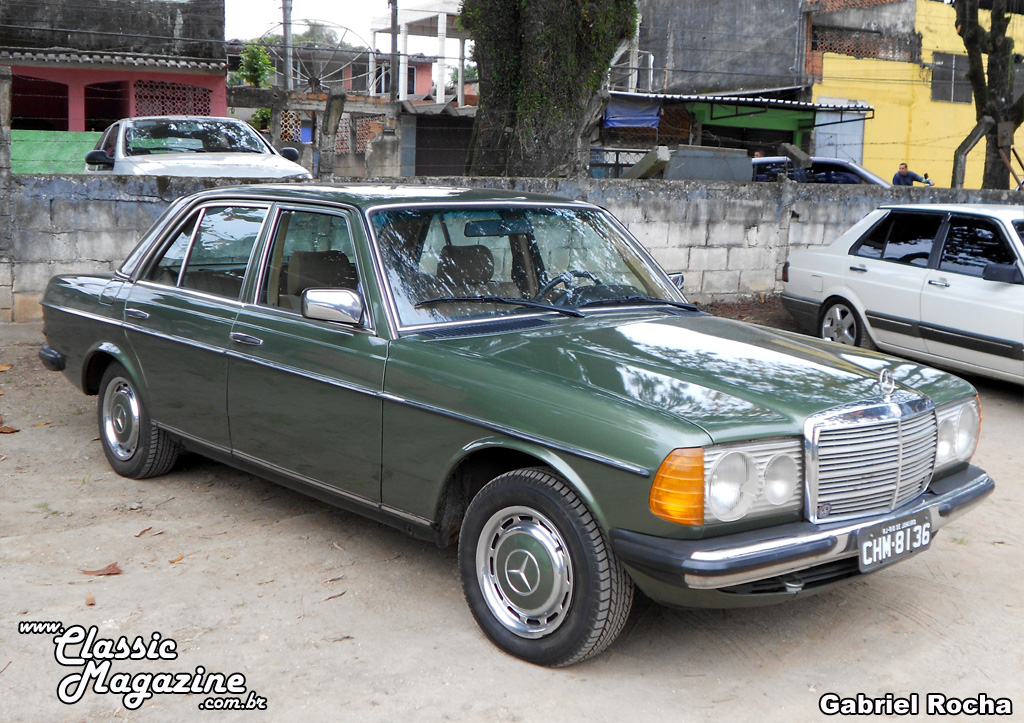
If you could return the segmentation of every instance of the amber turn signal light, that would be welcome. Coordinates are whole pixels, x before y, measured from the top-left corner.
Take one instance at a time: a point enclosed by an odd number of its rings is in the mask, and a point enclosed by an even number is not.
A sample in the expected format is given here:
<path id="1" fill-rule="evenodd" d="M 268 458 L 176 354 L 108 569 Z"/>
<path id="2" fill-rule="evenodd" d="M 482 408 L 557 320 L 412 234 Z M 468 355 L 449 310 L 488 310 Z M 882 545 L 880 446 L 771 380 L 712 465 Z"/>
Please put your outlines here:
<path id="1" fill-rule="evenodd" d="M 649 506 L 653 514 L 668 521 L 693 526 L 700 526 L 704 524 L 704 460 L 702 448 L 675 449 L 668 455 L 657 471 L 650 491 Z"/>

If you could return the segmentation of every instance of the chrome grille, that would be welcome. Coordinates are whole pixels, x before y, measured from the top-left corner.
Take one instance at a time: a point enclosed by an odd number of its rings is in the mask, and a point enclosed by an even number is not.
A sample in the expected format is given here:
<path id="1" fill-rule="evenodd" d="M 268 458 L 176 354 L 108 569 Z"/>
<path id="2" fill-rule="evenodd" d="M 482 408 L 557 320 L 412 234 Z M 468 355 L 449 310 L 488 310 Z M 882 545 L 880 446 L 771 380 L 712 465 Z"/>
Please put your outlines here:
<path id="1" fill-rule="evenodd" d="M 813 520 L 836 520 L 889 511 L 919 495 L 927 486 L 934 468 L 937 434 L 937 423 L 934 408 L 929 401 L 907 395 L 901 399 L 853 408 L 844 408 L 815 416 L 809 423 L 809 512 Z"/>

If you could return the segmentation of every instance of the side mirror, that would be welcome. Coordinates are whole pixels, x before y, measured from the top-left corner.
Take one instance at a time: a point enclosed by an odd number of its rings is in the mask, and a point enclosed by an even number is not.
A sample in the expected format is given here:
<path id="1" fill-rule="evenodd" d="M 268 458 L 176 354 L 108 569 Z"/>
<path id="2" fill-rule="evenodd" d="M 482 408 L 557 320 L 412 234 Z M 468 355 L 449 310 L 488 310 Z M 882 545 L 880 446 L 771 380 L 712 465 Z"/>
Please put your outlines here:
<path id="1" fill-rule="evenodd" d="M 670 273 L 669 278 L 673 284 L 679 291 L 683 291 L 684 281 L 684 274 L 680 272 L 676 273 Z"/>
<path id="2" fill-rule="evenodd" d="M 983 270 L 982 278 L 987 281 L 993 281 L 1014 284 L 1024 284 L 1024 276 L 1017 265 L 1012 263 L 1006 264 L 989 263 Z"/>
<path id="3" fill-rule="evenodd" d="M 280 155 L 287 160 L 298 163 L 300 159 L 300 152 L 295 148 L 289 146 L 279 149 Z"/>
<path id="4" fill-rule="evenodd" d="M 115 160 L 102 149 L 98 149 L 88 152 L 85 158 L 86 165 L 102 166 L 109 168 L 113 168 Z"/>
<path id="5" fill-rule="evenodd" d="M 312 288 L 304 291 L 302 295 L 302 315 L 308 318 L 354 325 L 360 324 L 364 310 L 362 296 L 352 289 L 321 288 Z"/>

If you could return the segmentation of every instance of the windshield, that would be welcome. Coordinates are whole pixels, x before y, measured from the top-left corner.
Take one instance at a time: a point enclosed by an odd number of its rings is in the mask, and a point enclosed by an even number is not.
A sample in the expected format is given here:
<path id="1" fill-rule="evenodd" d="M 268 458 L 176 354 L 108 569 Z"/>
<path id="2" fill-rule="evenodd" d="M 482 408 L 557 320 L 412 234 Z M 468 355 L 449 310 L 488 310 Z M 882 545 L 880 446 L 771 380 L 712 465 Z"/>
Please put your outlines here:
<path id="1" fill-rule="evenodd" d="M 267 148 L 254 129 L 244 123 L 227 120 L 197 118 L 193 119 L 159 119 L 134 121 L 126 130 L 125 147 L 127 155 L 142 155 L 160 153 L 226 153 L 230 152 L 249 153 L 267 153 Z"/>
<path id="2" fill-rule="evenodd" d="M 484 208 L 476 206 L 385 210 L 373 213 L 371 217 L 400 323 L 404 327 L 470 319 L 482 319 L 532 312 L 545 306 L 568 310 L 590 307 L 597 309 L 618 299 L 649 297 L 674 302 L 684 301 L 678 292 L 604 213 L 591 209 L 548 207 L 506 207 Z"/>

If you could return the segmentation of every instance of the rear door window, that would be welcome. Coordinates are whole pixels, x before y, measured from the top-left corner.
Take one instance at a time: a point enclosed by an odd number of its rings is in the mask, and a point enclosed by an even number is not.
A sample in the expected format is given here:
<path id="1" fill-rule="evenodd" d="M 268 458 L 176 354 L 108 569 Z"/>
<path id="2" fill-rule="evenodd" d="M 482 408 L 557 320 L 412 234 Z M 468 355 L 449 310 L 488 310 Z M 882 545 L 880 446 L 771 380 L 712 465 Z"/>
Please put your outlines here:
<path id="1" fill-rule="evenodd" d="M 147 280 L 171 286 L 178 286 L 232 299 L 239 298 L 247 265 L 264 220 L 266 209 L 240 206 L 211 206 L 199 210 L 179 229 L 172 242 L 146 275 Z"/>
<path id="2" fill-rule="evenodd" d="M 872 230 L 851 249 L 851 254 L 867 258 L 873 258 L 920 267 L 927 267 L 929 258 L 944 217 L 936 214 L 906 213 L 894 212 Z"/>

